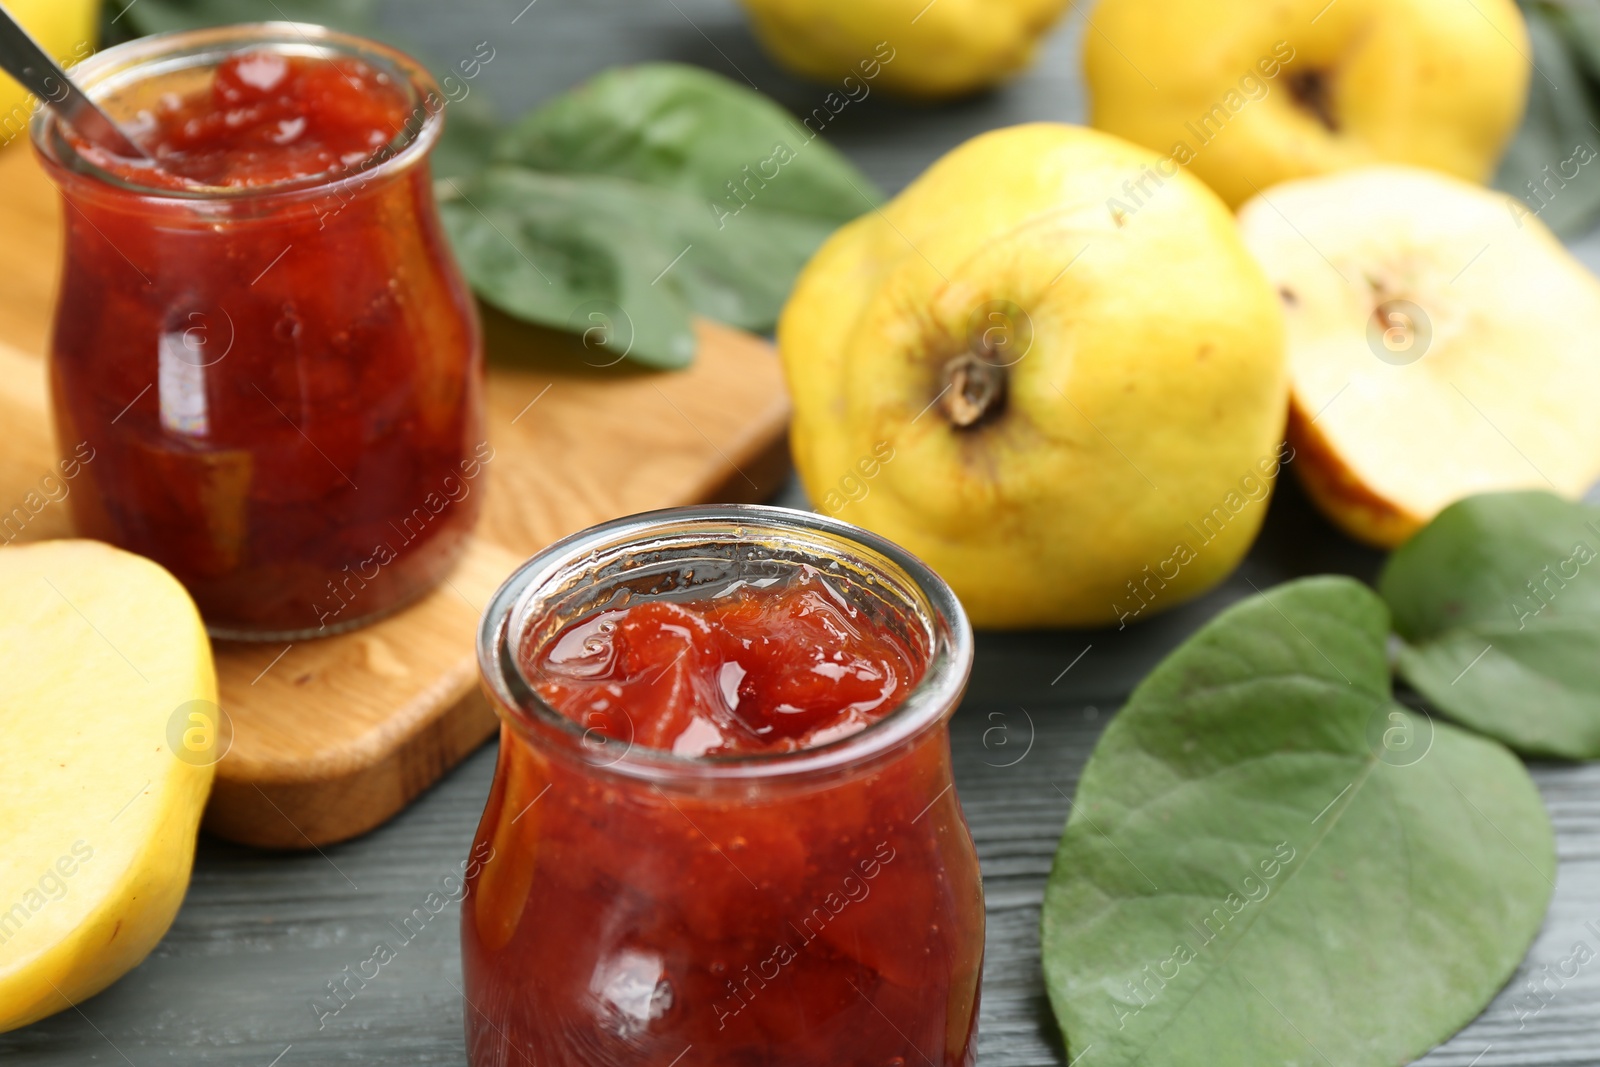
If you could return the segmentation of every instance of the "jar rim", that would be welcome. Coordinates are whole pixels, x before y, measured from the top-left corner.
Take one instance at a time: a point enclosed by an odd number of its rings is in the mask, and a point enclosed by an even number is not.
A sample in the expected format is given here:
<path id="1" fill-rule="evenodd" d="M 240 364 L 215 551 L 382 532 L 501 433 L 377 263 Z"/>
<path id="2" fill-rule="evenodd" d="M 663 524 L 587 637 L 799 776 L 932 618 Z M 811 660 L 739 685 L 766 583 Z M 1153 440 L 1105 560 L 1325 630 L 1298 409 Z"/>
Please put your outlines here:
<path id="1" fill-rule="evenodd" d="M 198 203 L 231 203 L 308 199 L 356 189 L 407 169 L 429 152 L 442 133 L 444 101 L 436 81 L 422 64 L 404 52 L 368 38 L 318 25 L 284 20 L 170 31 L 142 37 L 96 52 L 70 68 L 73 80 L 96 102 L 109 90 L 117 90 L 178 67 L 163 66 L 187 59 L 221 58 L 231 52 L 260 49 L 288 55 L 338 56 L 375 61 L 400 76 L 412 110 L 397 136 L 353 169 L 318 173 L 255 186 L 192 186 L 175 188 L 136 182 L 103 167 L 80 152 L 62 132 L 54 109 L 39 107 L 30 124 L 30 136 L 36 150 L 49 166 L 122 192 L 158 201 Z"/>
<path id="2" fill-rule="evenodd" d="M 498 715 L 513 730 L 551 742 L 599 771 L 658 785 L 689 785 L 802 779 L 854 767 L 895 750 L 949 717 L 966 685 L 973 657 L 973 631 L 955 592 L 925 563 L 895 543 L 848 523 L 814 513 L 767 505 L 715 505 L 681 507 L 647 512 L 603 523 L 558 541 L 527 560 L 499 587 L 481 618 L 477 645 L 479 669 Z M 917 594 L 930 641 L 924 672 L 903 701 L 884 717 L 847 736 L 816 746 L 789 751 L 712 757 L 688 757 L 629 743 L 619 758 L 596 754 L 589 730 L 550 705 L 521 676 L 519 648 L 541 594 L 599 553 L 647 545 L 667 531 L 692 531 L 695 527 L 810 539 L 820 552 L 824 539 L 853 546 L 886 560 Z"/>

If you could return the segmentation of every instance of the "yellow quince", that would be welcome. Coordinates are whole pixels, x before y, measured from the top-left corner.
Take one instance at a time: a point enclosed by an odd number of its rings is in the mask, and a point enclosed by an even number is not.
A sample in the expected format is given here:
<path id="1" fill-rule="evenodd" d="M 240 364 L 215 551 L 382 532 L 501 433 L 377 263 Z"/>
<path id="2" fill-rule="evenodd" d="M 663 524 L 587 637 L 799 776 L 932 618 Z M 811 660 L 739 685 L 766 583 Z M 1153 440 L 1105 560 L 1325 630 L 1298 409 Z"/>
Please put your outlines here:
<path id="1" fill-rule="evenodd" d="M 1068 0 L 876 0 L 743 0 L 761 44 L 784 66 L 805 77 L 839 86 L 840 100 L 856 99 L 876 86 L 909 97 L 944 98 L 970 93 L 998 83 L 1031 63 L 1039 38 L 1056 23 Z"/>
<path id="2" fill-rule="evenodd" d="M 1103 0 L 1093 9 L 1094 29 L 1085 35 L 1084 60 L 1092 126 L 1145 145 L 1187 166 L 1235 207 L 1278 182 L 1387 161 L 1432 168 L 1477 182 L 1487 181 L 1524 112 L 1530 71 L 1528 30 L 1514 0 L 1274 0 Z"/>
<path id="3" fill-rule="evenodd" d="M 977 625 L 995 627 L 1123 623 L 1173 606 L 1214 585 L 1234 567 L 1255 537 L 1280 463 L 1287 394 L 1283 314 L 1265 275 L 1246 249 L 1226 206 L 1201 182 L 1147 150 L 1088 128 L 1035 123 L 994 131 L 958 146 L 885 207 L 838 230 L 803 272 L 778 325 L 779 344 L 795 409 L 791 446 L 804 484 L 819 509 L 881 533 L 923 557 L 953 585 Z M 1124 189 L 1141 179 L 1151 191 L 1140 208 L 1129 207 Z"/>
<path id="4" fill-rule="evenodd" d="M 100 0 L 5 0 L 1 6 L 21 23 L 57 61 L 68 67 L 90 55 L 94 50 Z M 0 146 L 25 139 L 28 125 L 36 108 L 21 85 L 0 71 Z"/>

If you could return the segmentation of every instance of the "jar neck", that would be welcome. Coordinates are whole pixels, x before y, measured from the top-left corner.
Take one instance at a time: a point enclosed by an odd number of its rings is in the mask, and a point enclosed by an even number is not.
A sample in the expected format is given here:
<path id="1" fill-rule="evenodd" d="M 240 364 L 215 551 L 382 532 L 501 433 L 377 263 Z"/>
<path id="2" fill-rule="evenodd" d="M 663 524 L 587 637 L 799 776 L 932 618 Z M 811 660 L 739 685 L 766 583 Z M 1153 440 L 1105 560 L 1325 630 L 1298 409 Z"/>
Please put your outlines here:
<path id="1" fill-rule="evenodd" d="M 73 68 L 74 79 L 112 117 L 126 124 L 170 84 L 194 84 L 229 56 L 245 50 L 295 57 L 359 60 L 383 72 L 402 95 L 406 114 L 394 138 L 357 166 L 250 187 L 187 185 L 175 188 L 137 181 L 137 168 L 110 169 L 110 159 L 70 138 L 52 109 L 41 109 L 30 126 L 33 143 L 52 179 L 70 196 L 107 204 L 136 205 L 143 211 L 232 220 L 315 209 L 315 203 L 348 202 L 396 180 L 422 164 L 442 133 L 445 100 L 432 76 L 411 57 L 375 42 L 314 25 L 281 22 L 250 24 L 153 35 L 110 48 L 86 59 Z"/>
<path id="2" fill-rule="evenodd" d="M 420 179 L 425 193 L 430 187 L 426 157 L 417 156 L 402 167 L 357 171 L 342 180 L 284 195 L 206 199 L 184 199 L 145 195 L 141 192 L 107 183 L 89 175 L 68 171 L 45 158 L 45 173 L 74 207 L 97 216 L 103 212 L 136 217 L 158 223 L 164 231 L 211 230 L 225 226 L 232 230 L 251 225 L 304 228 L 321 232 L 343 221 L 353 220 L 387 194 L 395 193 L 397 186 Z M 431 209 L 432 200 L 424 198 L 420 206 Z"/>

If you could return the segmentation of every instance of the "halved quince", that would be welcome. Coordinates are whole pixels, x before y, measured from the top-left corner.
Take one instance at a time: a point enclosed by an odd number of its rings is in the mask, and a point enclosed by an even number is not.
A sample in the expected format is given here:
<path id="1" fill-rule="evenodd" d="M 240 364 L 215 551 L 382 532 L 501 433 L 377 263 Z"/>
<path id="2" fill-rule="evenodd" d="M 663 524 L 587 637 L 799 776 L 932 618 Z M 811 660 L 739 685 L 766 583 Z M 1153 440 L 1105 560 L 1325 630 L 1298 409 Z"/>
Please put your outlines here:
<path id="1" fill-rule="evenodd" d="M 1491 491 L 1539 487 L 1577 498 L 1600 476 L 1600 284 L 1520 201 L 1432 171 L 1386 166 L 1285 183 L 1264 192 L 1241 210 L 1240 223 L 1246 242 L 1265 268 L 1287 313 L 1291 387 L 1290 436 L 1300 477 L 1320 509 L 1353 537 L 1384 548 L 1401 543 L 1446 506 L 1466 496 Z"/>
<path id="2" fill-rule="evenodd" d="M 92 541 L 55 541 L 0 549 L 0 735 L 6 740 L 0 777 L 0 1032 L 71 1007 L 137 966 L 167 930 L 187 888 L 199 821 L 211 783 L 219 738 L 216 682 L 208 640 L 190 596 L 168 572 L 144 558 Z"/>

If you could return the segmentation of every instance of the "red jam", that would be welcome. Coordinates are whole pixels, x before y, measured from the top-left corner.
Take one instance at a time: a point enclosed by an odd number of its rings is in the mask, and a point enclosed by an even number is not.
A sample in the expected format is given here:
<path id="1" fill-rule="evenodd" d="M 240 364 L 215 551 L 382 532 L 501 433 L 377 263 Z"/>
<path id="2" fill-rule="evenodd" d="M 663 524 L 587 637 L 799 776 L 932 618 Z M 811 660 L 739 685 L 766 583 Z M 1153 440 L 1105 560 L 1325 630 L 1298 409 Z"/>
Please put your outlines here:
<path id="1" fill-rule="evenodd" d="M 333 174 L 360 166 L 400 134 L 409 111 L 402 92 L 389 75 L 358 59 L 312 59 L 262 51 L 236 53 L 217 66 L 210 88 L 189 95 L 163 94 L 154 110 L 144 112 L 128 131 L 156 162 L 155 168 L 122 166 L 123 172 L 147 184 L 253 187 L 314 175 Z"/>
<path id="2" fill-rule="evenodd" d="M 531 672 L 543 697 L 568 717 L 613 739 L 693 757 L 788 751 L 819 745 L 855 733 L 895 708 L 923 670 L 910 649 L 896 635 L 866 626 L 858 610 L 809 567 L 782 589 L 766 590 L 743 584 L 714 599 L 682 603 L 655 601 L 597 614 L 571 627 L 539 657 Z"/>
<path id="3" fill-rule="evenodd" d="M 413 600 L 441 580 L 464 546 L 478 511 L 491 450 L 483 438 L 480 337 L 475 308 L 438 223 L 424 147 L 406 149 L 426 128 L 430 144 L 440 117 L 422 106 L 432 82 L 398 58 L 390 73 L 351 54 L 319 59 L 290 56 L 256 43 L 229 56 L 214 69 L 165 70 L 122 92 L 148 104 L 132 130 L 157 163 L 115 160 L 46 132 L 40 151 L 65 198 L 66 252 L 51 349 L 51 380 L 59 446 L 65 455 L 85 441 L 96 455 L 69 501 L 80 532 L 156 559 L 186 584 L 215 635 L 252 638 L 313 636 L 348 628 Z"/>
<path id="4" fill-rule="evenodd" d="M 741 585 L 699 600 L 648 600 L 586 617 L 520 657 L 523 673 L 555 709 L 589 729 L 598 765 L 545 748 L 517 728 L 503 730 L 497 775 L 472 854 L 481 861 L 462 915 L 469 1062 L 477 1067 L 527 1061 L 549 1067 L 693 1064 L 709 1067 L 832 1065 L 957 1067 L 974 1063 L 984 918 L 976 858 L 951 784 L 948 735 L 941 724 L 868 762 L 786 782 L 682 785 L 609 773 L 607 768 L 642 746 L 712 762 L 774 758 L 857 734 L 901 705 L 927 668 L 927 650 L 856 609 L 823 573 L 804 567 L 791 580 L 767 586 Z"/>

